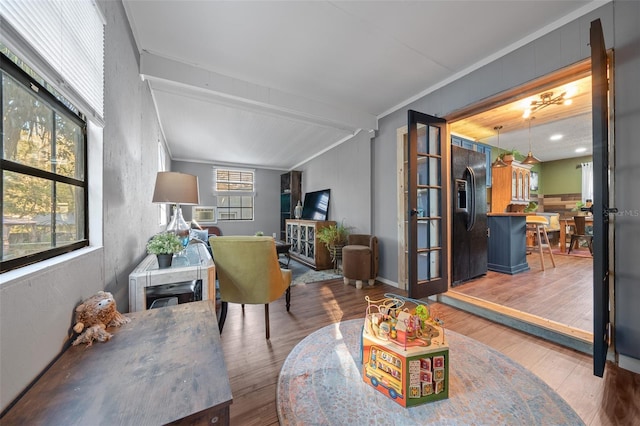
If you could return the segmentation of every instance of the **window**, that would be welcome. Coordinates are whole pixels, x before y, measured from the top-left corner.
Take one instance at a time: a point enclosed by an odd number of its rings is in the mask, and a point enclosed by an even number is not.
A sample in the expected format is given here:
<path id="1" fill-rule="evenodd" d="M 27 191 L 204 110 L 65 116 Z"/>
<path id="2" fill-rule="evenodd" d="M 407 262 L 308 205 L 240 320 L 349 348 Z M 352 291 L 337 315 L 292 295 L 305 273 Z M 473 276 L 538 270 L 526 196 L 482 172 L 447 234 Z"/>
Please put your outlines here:
<path id="1" fill-rule="evenodd" d="M 241 170 L 214 168 L 214 193 L 217 199 L 217 210 L 218 220 L 223 221 L 250 221 L 254 219 L 255 174 L 253 170 Z"/>
<path id="2" fill-rule="evenodd" d="M 32 76 L 34 72 L 23 64 L 17 65 L 0 53 L 0 75 L 2 87 L 0 109 L 2 117 L 2 155 L 0 160 L 2 204 L 1 255 L 0 273 L 88 245 L 88 224 L 87 215 L 88 197 L 86 152 L 87 148 L 87 127 L 85 119 L 54 96 Z"/>

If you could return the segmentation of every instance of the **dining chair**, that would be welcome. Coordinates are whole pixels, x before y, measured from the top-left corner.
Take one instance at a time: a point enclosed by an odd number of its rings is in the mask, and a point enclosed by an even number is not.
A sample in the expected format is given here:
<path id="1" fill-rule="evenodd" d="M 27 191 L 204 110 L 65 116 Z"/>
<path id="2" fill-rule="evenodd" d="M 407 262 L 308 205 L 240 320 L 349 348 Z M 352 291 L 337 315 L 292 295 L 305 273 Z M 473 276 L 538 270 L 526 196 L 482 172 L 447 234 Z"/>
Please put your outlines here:
<path id="1" fill-rule="evenodd" d="M 586 216 L 574 216 L 575 230 L 571 237 L 568 253 L 569 255 L 576 244 L 580 245 L 580 241 L 586 241 L 590 252 L 593 256 L 593 235 L 586 233 Z"/>
<path id="2" fill-rule="evenodd" d="M 209 238 L 217 273 L 221 306 L 219 325 L 219 331 L 222 333 L 228 310 L 228 303 L 240 303 L 244 311 L 244 304 L 264 304 L 265 310 L 265 321 L 266 339 L 270 339 L 269 312 L 269 303 L 286 294 L 286 310 L 290 310 L 290 294 L 291 270 L 280 268 L 274 238 L 265 236 L 218 236 Z"/>

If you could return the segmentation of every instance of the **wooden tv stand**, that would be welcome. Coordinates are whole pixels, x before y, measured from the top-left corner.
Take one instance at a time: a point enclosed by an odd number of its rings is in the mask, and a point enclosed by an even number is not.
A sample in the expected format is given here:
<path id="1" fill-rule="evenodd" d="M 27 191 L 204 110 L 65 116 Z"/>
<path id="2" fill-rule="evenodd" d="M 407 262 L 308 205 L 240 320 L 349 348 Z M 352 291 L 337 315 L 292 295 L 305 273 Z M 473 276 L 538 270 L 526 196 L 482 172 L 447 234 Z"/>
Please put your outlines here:
<path id="1" fill-rule="evenodd" d="M 323 221 L 296 219 L 288 219 L 286 222 L 286 243 L 291 244 L 290 256 L 299 261 L 317 270 L 332 269 L 332 263 L 330 253 L 324 244 L 317 239 L 317 232 L 321 229 L 336 224 L 336 221 Z"/>
<path id="2" fill-rule="evenodd" d="M 0 420 L 3 425 L 23 424 L 82 425 L 107 424 L 118 425 L 203 424 L 228 425 L 232 396 L 217 325 L 214 301 L 208 300 L 125 314 L 132 320 L 126 325 L 108 329 L 114 335 L 109 342 L 93 344 L 90 348 L 83 345 L 69 347 Z"/>

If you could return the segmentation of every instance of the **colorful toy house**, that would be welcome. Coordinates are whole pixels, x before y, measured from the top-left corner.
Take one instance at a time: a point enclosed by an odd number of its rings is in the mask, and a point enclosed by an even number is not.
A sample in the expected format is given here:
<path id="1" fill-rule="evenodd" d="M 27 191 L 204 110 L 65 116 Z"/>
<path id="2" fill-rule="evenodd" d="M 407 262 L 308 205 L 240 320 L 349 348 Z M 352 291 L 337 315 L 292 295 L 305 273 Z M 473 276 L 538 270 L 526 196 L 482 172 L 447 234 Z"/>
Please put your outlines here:
<path id="1" fill-rule="evenodd" d="M 363 380 L 377 390 L 404 407 L 409 407 L 448 398 L 449 386 L 449 351 L 441 321 L 431 317 L 428 306 L 423 302 L 394 295 L 387 294 L 384 299 L 373 301 L 366 297 L 368 304 L 362 338 L 363 354 L 362 358 L 363 366 L 362 370 Z"/>

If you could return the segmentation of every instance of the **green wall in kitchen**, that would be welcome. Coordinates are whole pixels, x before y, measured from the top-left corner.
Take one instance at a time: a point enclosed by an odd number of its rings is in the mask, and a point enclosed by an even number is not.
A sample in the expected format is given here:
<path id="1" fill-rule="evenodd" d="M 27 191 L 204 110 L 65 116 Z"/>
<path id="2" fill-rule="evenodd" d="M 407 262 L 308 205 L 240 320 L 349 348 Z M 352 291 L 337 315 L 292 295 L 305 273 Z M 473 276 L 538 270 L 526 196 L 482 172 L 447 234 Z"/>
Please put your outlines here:
<path id="1" fill-rule="evenodd" d="M 547 195 L 560 194 L 581 193 L 582 189 L 582 172 L 579 166 L 583 162 L 592 162 L 592 156 L 585 156 L 546 162 L 540 164 L 539 187 L 538 193 Z"/>

